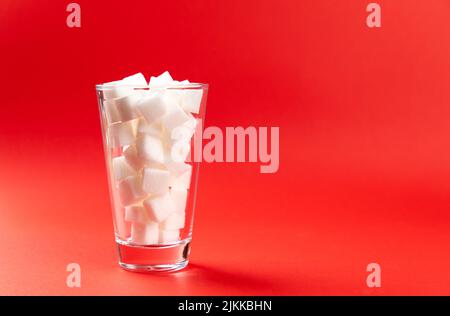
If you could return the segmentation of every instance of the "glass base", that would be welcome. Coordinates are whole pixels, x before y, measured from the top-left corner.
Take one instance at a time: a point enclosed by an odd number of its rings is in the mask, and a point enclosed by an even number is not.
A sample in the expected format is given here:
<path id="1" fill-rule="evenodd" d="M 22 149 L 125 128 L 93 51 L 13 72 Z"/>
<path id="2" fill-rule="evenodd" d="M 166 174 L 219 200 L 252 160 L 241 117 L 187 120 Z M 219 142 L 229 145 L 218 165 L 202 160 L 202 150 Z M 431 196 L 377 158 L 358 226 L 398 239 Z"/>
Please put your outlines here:
<path id="1" fill-rule="evenodd" d="M 174 244 L 141 246 L 129 244 L 119 239 L 116 240 L 119 256 L 119 264 L 123 269 L 136 272 L 177 271 L 187 266 L 191 240 L 190 238 L 178 242 Z"/>

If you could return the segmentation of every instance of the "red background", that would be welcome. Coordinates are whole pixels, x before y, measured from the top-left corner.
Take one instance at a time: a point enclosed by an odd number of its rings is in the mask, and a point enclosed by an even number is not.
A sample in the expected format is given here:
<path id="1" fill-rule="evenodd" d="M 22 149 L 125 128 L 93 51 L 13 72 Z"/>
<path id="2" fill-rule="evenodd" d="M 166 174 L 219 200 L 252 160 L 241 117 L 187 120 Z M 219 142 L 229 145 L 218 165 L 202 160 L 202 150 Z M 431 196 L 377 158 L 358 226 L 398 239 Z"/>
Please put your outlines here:
<path id="1" fill-rule="evenodd" d="M 450 4 L 447 0 L 382 1 L 382 28 L 372 30 L 366 26 L 366 1 L 248 1 L 77 1 L 81 6 L 82 28 L 73 29 L 66 27 L 66 1 L 2 0 L 0 6 L 1 98 L 0 115 L 0 294 L 24 294 L 257 295 L 333 295 L 450 294 L 450 215 L 450 123 Z M 175 274 L 147 275 L 122 271 L 117 263 L 94 84 L 114 80 L 141 71 L 147 76 L 169 70 L 175 78 L 210 83 L 207 111 L 207 126 L 280 126 L 280 170 L 274 174 L 260 174 L 258 164 L 202 164 L 190 267 Z M 66 265 L 72 261 L 81 264 L 82 286 L 78 290 L 66 287 Z M 366 267 L 372 261 L 382 265 L 382 288 L 370 289 L 366 286 Z"/>

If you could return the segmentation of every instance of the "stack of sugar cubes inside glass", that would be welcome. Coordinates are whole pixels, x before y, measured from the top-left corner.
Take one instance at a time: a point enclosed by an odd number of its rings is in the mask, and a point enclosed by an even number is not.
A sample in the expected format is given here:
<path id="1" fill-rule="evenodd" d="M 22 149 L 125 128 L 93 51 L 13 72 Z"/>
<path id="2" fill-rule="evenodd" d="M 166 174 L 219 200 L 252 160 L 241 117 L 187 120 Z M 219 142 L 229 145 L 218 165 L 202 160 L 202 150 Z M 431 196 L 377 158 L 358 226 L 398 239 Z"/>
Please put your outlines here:
<path id="1" fill-rule="evenodd" d="M 201 89 L 182 89 L 189 85 L 189 81 L 174 81 L 167 71 L 159 76 L 150 78 L 149 84 L 141 73 L 136 74 L 117 81 L 104 84 L 103 96 L 104 100 L 103 111 L 107 124 L 105 135 L 109 152 L 111 191 L 115 211 L 116 234 L 122 241 L 140 245 L 165 244 L 180 241 L 180 231 L 185 227 L 186 217 L 186 206 L 192 174 L 192 165 L 188 163 L 192 138 L 195 132 L 203 93 Z"/>

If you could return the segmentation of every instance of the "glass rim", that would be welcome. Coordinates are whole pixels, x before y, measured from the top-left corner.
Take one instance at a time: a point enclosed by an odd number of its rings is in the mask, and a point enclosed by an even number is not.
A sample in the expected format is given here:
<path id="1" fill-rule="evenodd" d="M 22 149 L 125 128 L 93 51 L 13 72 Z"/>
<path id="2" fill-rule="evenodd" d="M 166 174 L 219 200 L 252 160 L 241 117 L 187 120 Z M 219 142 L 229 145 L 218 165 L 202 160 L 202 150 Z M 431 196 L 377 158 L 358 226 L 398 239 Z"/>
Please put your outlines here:
<path id="1" fill-rule="evenodd" d="M 117 88 L 122 88 L 122 87 L 126 88 L 145 89 L 157 90 L 169 88 L 170 89 L 176 89 L 197 88 L 208 89 L 209 85 L 205 83 L 173 83 L 154 86 L 150 87 L 149 85 L 121 84 L 123 83 L 116 84 L 112 84 L 104 83 L 102 84 L 96 84 L 95 86 L 97 91 L 101 91 L 110 90 Z"/>

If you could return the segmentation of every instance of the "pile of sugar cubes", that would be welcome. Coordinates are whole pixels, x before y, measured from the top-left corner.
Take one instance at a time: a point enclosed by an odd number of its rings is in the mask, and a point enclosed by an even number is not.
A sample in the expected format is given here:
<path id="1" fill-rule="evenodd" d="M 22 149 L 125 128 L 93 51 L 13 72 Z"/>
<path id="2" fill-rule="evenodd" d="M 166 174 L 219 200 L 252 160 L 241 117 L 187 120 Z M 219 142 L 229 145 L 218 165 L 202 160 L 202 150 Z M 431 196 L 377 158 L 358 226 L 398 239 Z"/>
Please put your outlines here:
<path id="1" fill-rule="evenodd" d="M 159 76 L 151 78 L 148 84 L 144 76 L 140 73 L 103 85 L 103 99 L 104 119 L 107 123 L 106 134 L 108 147 L 113 154 L 110 165 L 114 189 L 113 198 L 116 205 L 116 232 L 121 238 L 134 244 L 148 245 L 175 242 L 180 239 L 180 230 L 184 228 L 186 217 L 186 206 L 192 173 L 192 164 L 186 163 L 190 150 L 191 139 L 194 134 L 203 94 L 202 89 L 184 89 L 183 86 L 189 86 L 189 81 L 174 81 L 167 71 Z"/>

